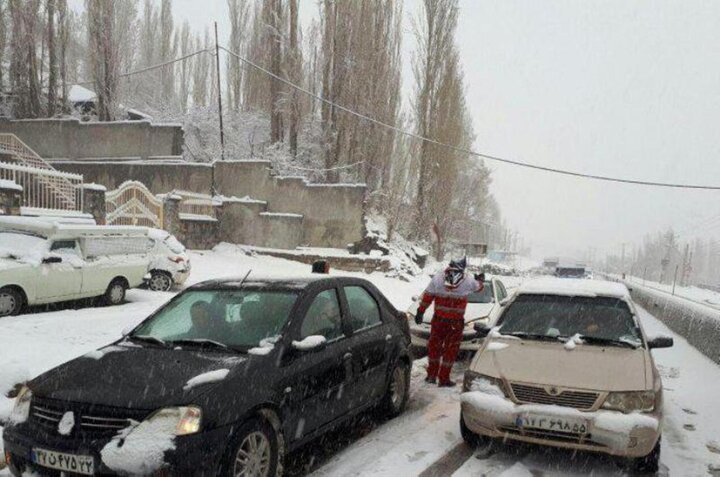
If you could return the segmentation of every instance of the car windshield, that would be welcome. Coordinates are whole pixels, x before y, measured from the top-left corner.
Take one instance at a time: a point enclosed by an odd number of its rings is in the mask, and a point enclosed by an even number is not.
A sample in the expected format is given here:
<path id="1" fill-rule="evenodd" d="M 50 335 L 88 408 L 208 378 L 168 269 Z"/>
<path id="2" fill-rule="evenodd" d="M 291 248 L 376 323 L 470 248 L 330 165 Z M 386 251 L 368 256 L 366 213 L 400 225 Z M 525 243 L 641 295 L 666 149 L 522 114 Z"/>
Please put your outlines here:
<path id="1" fill-rule="evenodd" d="M 494 301 L 493 285 L 491 281 L 484 282 L 484 287 L 482 291 L 473 293 L 468 296 L 468 303 L 493 303 Z"/>
<path id="2" fill-rule="evenodd" d="M 500 333 L 522 335 L 543 338 L 568 338 L 577 334 L 587 338 L 589 344 L 615 341 L 640 346 L 642 342 L 641 335 L 631 312 L 624 300 L 610 297 L 579 297 L 552 295 L 537 295 L 525 294 L 517 297 L 501 317 Z"/>
<path id="3" fill-rule="evenodd" d="M 141 337 L 147 341 L 147 337 L 169 344 L 176 341 L 182 341 L 184 345 L 193 342 L 215 342 L 239 351 L 243 351 L 260 345 L 261 341 L 279 336 L 288 320 L 292 308 L 297 298 L 297 292 L 289 291 L 245 290 L 194 290 L 182 294 L 163 308 L 153 317 L 140 325 L 128 338 Z"/>
<path id="4" fill-rule="evenodd" d="M 172 235 L 168 235 L 164 242 L 173 253 L 179 254 L 185 252 L 185 247 Z"/>
<path id="5" fill-rule="evenodd" d="M 13 232 L 0 232 L 0 258 L 12 258 L 22 262 L 31 263 L 39 263 L 47 249 L 47 239 L 33 235 Z"/>

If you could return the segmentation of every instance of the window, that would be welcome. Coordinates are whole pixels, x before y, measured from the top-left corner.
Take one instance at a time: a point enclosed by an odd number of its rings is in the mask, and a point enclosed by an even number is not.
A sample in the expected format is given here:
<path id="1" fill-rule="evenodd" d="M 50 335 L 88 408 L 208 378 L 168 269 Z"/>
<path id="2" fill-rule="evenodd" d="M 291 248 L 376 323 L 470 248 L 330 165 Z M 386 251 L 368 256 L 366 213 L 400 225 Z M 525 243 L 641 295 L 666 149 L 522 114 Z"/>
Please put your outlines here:
<path id="1" fill-rule="evenodd" d="M 68 251 L 76 251 L 76 242 L 73 240 L 58 240 L 51 243 L 50 252 L 63 252 L 68 253 Z"/>
<path id="2" fill-rule="evenodd" d="M 508 295 L 506 290 L 502 282 L 498 281 L 497 283 L 498 291 L 498 296 L 500 301 L 504 300 Z"/>
<path id="3" fill-rule="evenodd" d="M 468 303 L 490 303 L 494 302 L 493 285 L 492 281 L 485 281 L 482 291 L 471 293 L 468 297 Z"/>
<path id="4" fill-rule="evenodd" d="M 343 335 L 341 313 L 336 290 L 333 289 L 324 291 L 318 294 L 305 315 L 301 328 L 301 339 L 315 335 L 323 336 L 329 341 L 338 338 Z"/>
<path id="5" fill-rule="evenodd" d="M 346 299 L 347 298 L 351 324 L 353 331 L 357 331 L 377 324 L 381 322 L 380 311 L 377 303 L 373 297 L 362 287 L 358 286 L 349 286 L 345 288 Z"/>
<path id="6" fill-rule="evenodd" d="M 163 308 L 152 318 L 144 323 L 135 331 L 134 335 L 149 335 L 167 342 L 188 339 L 217 341 L 240 350 L 245 350 L 259 345 L 262 340 L 275 338 L 281 334 L 297 297 L 296 292 L 284 291 L 240 290 L 199 290 L 184 293 Z"/>

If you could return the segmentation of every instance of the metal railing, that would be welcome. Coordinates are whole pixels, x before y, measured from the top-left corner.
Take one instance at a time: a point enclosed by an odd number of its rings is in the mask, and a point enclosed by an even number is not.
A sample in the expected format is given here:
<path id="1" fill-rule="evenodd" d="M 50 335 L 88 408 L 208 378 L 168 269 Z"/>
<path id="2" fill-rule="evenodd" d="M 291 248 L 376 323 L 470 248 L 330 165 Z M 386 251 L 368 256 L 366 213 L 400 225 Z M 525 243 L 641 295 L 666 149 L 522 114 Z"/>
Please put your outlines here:
<path id="1" fill-rule="evenodd" d="M 14 134 L 8 133 L 0 133 L 0 154 L 11 156 L 0 162 L 2 178 L 14 181 L 23 187 L 23 206 L 28 207 L 69 211 L 83 211 L 83 179 L 82 175 L 67 173 L 56 170 Z"/>
<path id="2" fill-rule="evenodd" d="M 82 211 L 83 199 L 83 175 L 75 174 L 55 170 L 9 163 L 0 161 L 0 179 L 12 181 L 23 188 L 22 195 L 22 205 L 26 207 L 67 211 Z"/>

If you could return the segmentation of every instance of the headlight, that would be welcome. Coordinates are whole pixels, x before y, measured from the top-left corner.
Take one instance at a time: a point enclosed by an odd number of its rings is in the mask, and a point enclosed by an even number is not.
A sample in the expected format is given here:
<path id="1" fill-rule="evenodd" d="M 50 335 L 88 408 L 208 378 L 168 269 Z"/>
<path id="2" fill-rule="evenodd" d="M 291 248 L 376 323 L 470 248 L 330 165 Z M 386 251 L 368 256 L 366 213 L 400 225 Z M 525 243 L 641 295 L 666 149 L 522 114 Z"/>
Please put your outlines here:
<path id="1" fill-rule="evenodd" d="M 656 395 L 654 391 L 640 391 L 636 392 L 613 392 L 609 393 L 601 407 L 605 409 L 617 410 L 626 413 L 637 411 L 642 412 L 652 412 L 655 408 Z"/>
<path id="2" fill-rule="evenodd" d="M 175 435 L 180 436 L 192 434 L 199 432 L 201 425 L 201 421 L 202 413 L 200 408 L 195 406 L 186 406 L 184 407 L 174 407 L 161 409 L 150 416 L 146 421 L 150 423 L 157 421 L 165 421 L 174 424 L 175 430 Z"/>
<path id="3" fill-rule="evenodd" d="M 16 398 L 14 406 L 8 420 L 10 424 L 18 424 L 26 421 L 29 417 L 32 397 L 32 391 L 26 386 L 22 386 L 22 387 Z"/>
<path id="4" fill-rule="evenodd" d="M 467 330 L 473 330 L 474 332 L 474 326 L 476 323 L 480 323 L 487 322 L 488 318 L 489 317 L 483 317 L 481 318 L 477 318 L 473 320 L 468 322 L 464 325 Z"/>
<path id="5" fill-rule="evenodd" d="M 476 391 L 505 398 L 506 397 L 502 380 L 500 379 L 484 375 L 473 371 L 467 370 L 464 375 L 463 388 L 463 392 Z"/>

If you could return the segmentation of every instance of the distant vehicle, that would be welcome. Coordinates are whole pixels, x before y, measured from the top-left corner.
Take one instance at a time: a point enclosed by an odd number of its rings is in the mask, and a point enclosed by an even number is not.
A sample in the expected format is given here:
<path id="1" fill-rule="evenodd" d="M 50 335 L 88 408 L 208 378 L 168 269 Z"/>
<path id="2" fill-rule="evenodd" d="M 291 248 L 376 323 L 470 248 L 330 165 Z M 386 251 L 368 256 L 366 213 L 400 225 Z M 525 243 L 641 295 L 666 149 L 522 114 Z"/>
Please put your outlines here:
<path id="1" fill-rule="evenodd" d="M 174 286 L 184 284 L 190 273 L 191 269 L 190 260 L 185 248 L 174 236 L 163 230 L 157 229 L 149 229 L 149 238 L 151 242 L 149 253 L 150 257 L 149 271 L 150 275 L 147 281 L 148 288 L 154 291 L 168 291 Z"/>
<path id="2" fill-rule="evenodd" d="M 284 455 L 336 427 L 362 411 L 376 408 L 393 417 L 404 411 L 409 393 L 411 361 L 406 320 L 370 282 L 360 279 L 319 275 L 300 279 L 243 279 L 210 281 L 187 288 L 118 341 L 40 375 L 20 390 L 2 437 L 9 468 L 14 475 L 49 472 L 94 475 L 221 475 L 278 476 Z"/>
<path id="3" fill-rule="evenodd" d="M 141 285 L 148 268 L 148 245 L 147 228 L 82 225 L 60 225 L 45 221 L 13 217 L 0 218 L 0 317 L 19 314 L 26 305 L 36 305 L 101 296 L 106 304 L 115 305 L 124 302 L 126 290 Z"/>
<path id="4" fill-rule="evenodd" d="M 643 330 L 627 288 L 621 284 L 599 281 L 545 278 L 533 280 L 523 285 L 504 309 L 494 330 L 478 325 L 478 336 L 487 337 L 466 372 L 461 399 L 461 434 L 467 442 L 474 444 L 494 438 L 501 441 L 512 440 L 577 450 L 598 452 L 627 458 L 635 469 L 642 472 L 656 472 L 658 468 L 662 425 L 663 385 L 650 350 L 673 346 L 672 337 L 647 338 Z"/>
<path id="5" fill-rule="evenodd" d="M 508 294 L 502 281 L 496 278 L 484 281 L 484 290 L 469 295 L 465 316 L 466 327 L 463 333 L 463 339 L 460 349 L 464 351 L 476 351 L 480 346 L 482 341 L 474 330 L 474 324 L 479 323 L 486 325 L 492 325 L 497 318 L 502 308 L 502 302 L 507 298 Z M 419 305 L 419 296 L 408 311 L 412 344 L 414 348 L 426 349 L 430 334 L 431 323 L 434 312 L 434 302 L 426 311 L 422 324 L 418 325 L 413 321 Z"/>
<path id="6" fill-rule="evenodd" d="M 586 268 L 583 266 L 558 266 L 555 270 L 555 276 L 562 278 L 585 278 L 586 274 Z"/>

